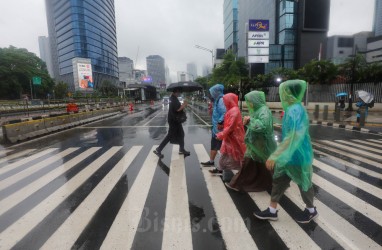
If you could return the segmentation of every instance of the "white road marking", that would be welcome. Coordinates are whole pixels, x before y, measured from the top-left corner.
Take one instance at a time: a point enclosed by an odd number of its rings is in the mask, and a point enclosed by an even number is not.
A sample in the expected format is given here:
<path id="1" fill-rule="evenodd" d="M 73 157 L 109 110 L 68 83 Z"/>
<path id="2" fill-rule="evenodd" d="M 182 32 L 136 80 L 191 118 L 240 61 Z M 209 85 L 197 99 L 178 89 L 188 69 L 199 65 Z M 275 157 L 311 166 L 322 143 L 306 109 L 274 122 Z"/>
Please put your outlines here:
<path id="1" fill-rule="evenodd" d="M 151 152 L 158 146 L 154 145 L 151 150 L 132 186 L 129 191 L 127 196 L 120 209 L 107 235 L 102 244 L 101 249 L 107 250 L 112 249 L 116 250 L 119 249 L 123 250 L 127 249 L 131 249 L 133 242 L 139 223 L 150 188 L 158 161 L 158 157 Z"/>
<path id="2" fill-rule="evenodd" d="M 86 159 L 87 157 L 100 149 L 100 147 L 94 147 L 96 148 L 91 148 L 69 161 L 58 167 L 52 171 L 25 186 L 19 190 L 0 201 L 0 215 L 1 215 L 25 199 L 32 194 L 40 189 L 59 176 L 70 169 L 75 166 L 80 162 Z"/>
<path id="3" fill-rule="evenodd" d="M 243 250 L 249 250 L 258 249 L 243 220 L 240 214 L 228 193 L 223 183 L 220 178 L 210 174 L 206 168 L 202 168 L 202 172 L 204 176 L 209 194 L 211 198 L 212 205 L 213 205 L 224 241 L 228 250 L 234 249 Z M 210 157 L 202 144 L 194 144 L 194 147 L 199 160 L 199 162 Z"/>
<path id="4" fill-rule="evenodd" d="M 316 174 L 313 174 L 313 183 L 315 184 L 330 194 L 336 195 L 334 196 L 339 198 L 340 200 L 357 211 L 364 215 L 368 217 L 376 223 L 382 227 L 382 215 L 381 211 L 368 203 L 355 196 L 351 194 L 339 187 L 321 177 Z"/>
<path id="5" fill-rule="evenodd" d="M 372 194 L 380 199 L 382 199 L 382 189 L 365 182 L 359 179 L 341 171 L 324 163 L 314 159 L 313 164 L 315 166 L 318 168 L 323 170 L 340 179 L 352 185 L 357 188 L 361 189 L 368 193 Z"/>
<path id="6" fill-rule="evenodd" d="M 175 249 L 173 250 L 182 249 L 193 249 L 192 241 L 191 228 L 189 209 L 189 205 L 185 169 L 184 156 L 178 154 L 179 146 L 173 146 L 172 153 L 168 186 L 166 207 L 162 245 L 162 249 Z"/>
<path id="7" fill-rule="evenodd" d="M 123 147 L 117 146 L 119 147 L 113 147 L 106 152 L 75 176 L 44 200 L 26 214 L 16 221 L 2 232 L 0 234 L 0 249 L 10 249 L 36 226 L 51 212 L 79 187 L 100 168 L 101 166 Z"/>
<path id="8" fill-rule="evenodd" d="M 0 174 L 2 174 L 15 168 L 27 163 L 40 157 L 46 154 L 49 154 L 57 150 L 57 148 L 51 148 L 32 155 L 26 158 L 24 158 L 20 160 L 7 165 L 1 168 L 0 169 Z"/>
<path id="9" fill-rule="evenodd" d="M 334 148 L 330 148 L 330 151 L 336 153 L 343 155 L 356 160 L 363 162 L 376 167 L 381 168 L 382 168 L 382 164 L 364 157 L 358 156 L 358 154 L 349 154 L 349 152 L 344 151 Z M 314 141 L 312 144 L 321 148 L 329 149 L 327 147 L 327 146 L 317 143 L 314 143 Z"/>
<path id="10" fill-rule="evenodd" d="M 319 215 L 315 220 L 317 224 L 345 249 L 380 249 L 379 245 L 351 224 L 345 219 L 340 216 L 327 206 L 323 203 L 316 199 L 315 198 L 314 203 L 316 207 Z M 285 194 L 292 202 L 301 207 L 306 207 L 302 200 L 299 189 L 295 183 L 291 182 L 291 186 L 287 190 Z"/>
<path id="11" fill-rule="evenodd" d="M 48 158 L 29 167 L 5 179 L 0 182 L 0 190 L 2 190 L 7 187 L 33 174 L 47 166 L 48 166 L 53 163 L 60 160 L 64 157 L 79 149 L 80 148 L 69 148 L 65 150 Z"/>
<path id="12" fill-rule="evenodd" d="M 270 224 L 274 229 L 288 248 L 293 249 L 321 249 L 305 232 L 297 223 L 279 204 L 278 207 L 278 213 L 279 221 L 270 221 Z M 249 194 L 252 199 L 261 209 L 261 210 L 266 209 L 269 205 L 270 199 L 270 195 L 266 192 L 251 192 L 247 194 Z M 298 237 L 295 236 L 298 235 Z"/>
<path id="13" fill-rule="evenodd" d="M 124 174 L 143 146 L 133 146 L 125 155 L 101 181 L 97 185 L 92 191 L 81 203 L 64 222 L 44 244 L 41 249 L 45 250 L 58 249 L 70 249 L 97 211 L 119 180 L 123 174 Z"/>
<path id="14" fill-rule="evenodd" d="M 376 172 L 350 162 L 346 161 L 342 159 L 328 154 L 316 149 L 313 150 L 320 154 L 326 156 L 324 157 L 329 158 L 335 161 L 340 164 L 342 164 L 346 167 L 344 168 L 351 168 L 355 170 L 356 171 L 361 172 L 373 177 L 377 178 L 382 179 L 382 174 L 380 174 Z M 314 145 L 317 147 L 321 147 L 322 146 Z"/>

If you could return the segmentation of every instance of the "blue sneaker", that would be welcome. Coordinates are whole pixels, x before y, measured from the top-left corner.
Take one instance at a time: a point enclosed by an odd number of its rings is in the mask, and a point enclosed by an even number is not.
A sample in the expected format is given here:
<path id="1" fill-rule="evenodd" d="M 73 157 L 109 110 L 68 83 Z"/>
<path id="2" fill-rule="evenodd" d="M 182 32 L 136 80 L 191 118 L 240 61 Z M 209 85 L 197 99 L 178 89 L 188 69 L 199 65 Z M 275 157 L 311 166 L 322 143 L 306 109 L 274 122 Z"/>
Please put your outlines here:
<path id="1" fill-rule="evenodd" d="M 266 210 L 253 213 L 255 214 L 253 215 L 259 219 L 264 220 L 271 220 L 275 221 L 278 220 L 278 217 L 277 212 L 279 211 L 276 211 L 276 213 L 271 213 L 269 208 L 269 206 Z"/>
<path id="2" fill-rule="evenodd" d="M 305 224 L 310 222 L 312 220 L 318 217 L 318 213 L 315 207 L 314 208 L 314 212 L 312 213 L 311 214 L 307 208 L 305 208 L 305 210 L 298 216 L 299 217 L 295 220 L 299 223 Z"/>

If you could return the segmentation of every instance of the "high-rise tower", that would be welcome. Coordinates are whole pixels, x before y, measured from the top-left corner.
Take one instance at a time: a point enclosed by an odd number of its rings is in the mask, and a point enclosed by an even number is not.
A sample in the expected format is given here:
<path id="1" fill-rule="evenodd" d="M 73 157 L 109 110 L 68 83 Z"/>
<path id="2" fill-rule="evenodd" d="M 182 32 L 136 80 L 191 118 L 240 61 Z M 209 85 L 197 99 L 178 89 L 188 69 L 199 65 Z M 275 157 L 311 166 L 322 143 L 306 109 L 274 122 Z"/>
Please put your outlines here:
<path id="1" fill-rule="evenodd" d="M 103 80 L 108 80 L 115 84 L 118 80 L 118 67 L 117 46 L 115 16 L 114 0 L 46 0 L 46 10 L 54 76 L 56 80 L 68 83 L 71 91 L 84 89 L 80 86 L 81 79 L 84 78 L 92 82 L 91 86 L 97 87 Z M 88 70 L 87 72 L 92 72 L 91 76 L 81 73 L 81 67 Z"/>
<path id="2" fill-rule="evenodd" d="M 375 36 L 381 36 L 382 34 L 382 0 L 375 0 L 375 9 L 374 16 L 373 29 Z"/>
<path id="3" fill-rule="evenodd" d="M 158 87 L 162 85 L 162 84 L 166 84 L 165 71 L 165 61 L 161 56 L 157 55 L 151 55 L 147 57 L 146 58 L 147 70 L 148 76 L 152 77 L 152 81 L 154 85 Z"/>

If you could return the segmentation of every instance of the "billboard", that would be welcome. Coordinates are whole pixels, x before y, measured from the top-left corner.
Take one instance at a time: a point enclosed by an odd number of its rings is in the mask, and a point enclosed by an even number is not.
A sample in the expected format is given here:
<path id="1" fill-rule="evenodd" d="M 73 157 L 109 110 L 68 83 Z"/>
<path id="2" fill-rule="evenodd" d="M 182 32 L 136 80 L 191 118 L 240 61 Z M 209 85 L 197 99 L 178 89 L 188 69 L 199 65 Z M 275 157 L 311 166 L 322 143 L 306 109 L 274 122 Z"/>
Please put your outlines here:
<path id="1" fill-rule="evenodd" d="M 269 31 L 269 20 L 251 19 L 249 21 L 249 27 L 248 25 L 249 31 Z"/>
<path id="2" fill-rule="evenodd" d="M 78 81 L 78 86 L 82 89 L 92 88 L 94 87 L 94 83 L 92 73 L 92 65 L 89 63 L 79 63 L 81 62 L 77 63 Z"/>

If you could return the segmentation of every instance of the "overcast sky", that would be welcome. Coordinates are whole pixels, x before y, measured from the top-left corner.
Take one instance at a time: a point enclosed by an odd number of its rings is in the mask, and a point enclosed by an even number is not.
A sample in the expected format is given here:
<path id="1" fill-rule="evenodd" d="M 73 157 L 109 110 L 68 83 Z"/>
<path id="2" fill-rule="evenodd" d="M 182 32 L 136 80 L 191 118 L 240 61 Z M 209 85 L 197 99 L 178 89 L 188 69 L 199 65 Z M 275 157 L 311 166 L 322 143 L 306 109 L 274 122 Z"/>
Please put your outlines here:
<path id="1" fill-rule="evenodd" d="M 177 81 L 177 72 L 186 70 L 186 63 L 193 62 L 198 65 L 198 75 L 202 74 L 202 65 L 211 65 L 211 53 L 195 48 L 197 44 L 209 49 L 224 48 L 223 9 L 223 0 L 115 0 L 117 30 L 118 56 L 125 56 L 134 60 L 138 69 L 146 69 L 146 56 L 151 55 L 159 55 L 163 57 L 171 72 L 172 81 Z M 6 47 L 10 45 L 20 48 L 25 48 L 39 56 L 38 36 L 48 36 L 45 8 L 45 0 L 0 0 L 0 47 Z M 330 26 L 328 35 L 348 35 L 363 31 L 370 31 L 372 27 L 372 21 L 374 13 L 374 0 L 331 0 Z"/>

